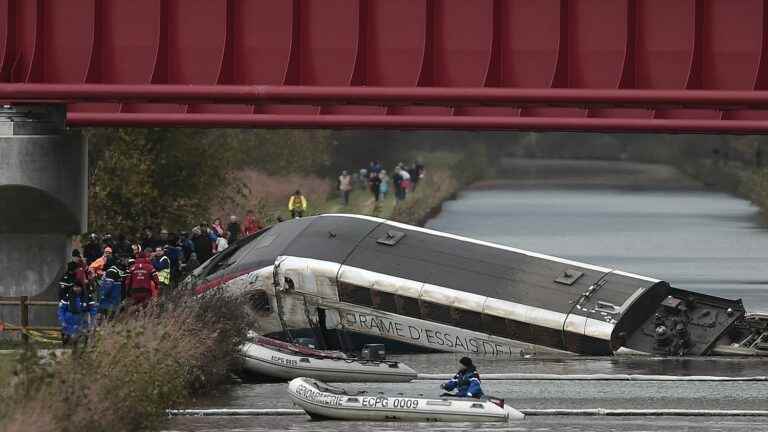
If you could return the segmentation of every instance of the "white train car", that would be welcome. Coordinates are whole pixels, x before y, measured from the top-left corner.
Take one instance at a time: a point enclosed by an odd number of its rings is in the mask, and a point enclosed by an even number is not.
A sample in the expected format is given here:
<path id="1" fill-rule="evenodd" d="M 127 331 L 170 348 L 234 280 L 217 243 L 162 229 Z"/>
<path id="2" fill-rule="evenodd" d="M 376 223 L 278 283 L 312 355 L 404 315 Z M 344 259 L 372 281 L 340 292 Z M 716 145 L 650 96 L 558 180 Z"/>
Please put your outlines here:
<path id="1" fill-rule="evenodd" d="M 222 287 L 234 293 L 248 293 L 251 311 L 259 317 L 257 332 L 274 338 L 312 337 L 321 348 L 355 351 L 366 343 L 384 343 L 389 350 L 455 352 L 518 357 L 521 351 L 547 351 L 594 355 L 610 355 L 620 351 L 667 355 L 768 354 L 767 317 L 747 319 L 742 301 L 719 298 L 675 288 L 660 280 L 371 217 L 352 215 L 324 215 L 281 222 L 241 241 L 202 265 L 188 281 L 200 292 Z"/>

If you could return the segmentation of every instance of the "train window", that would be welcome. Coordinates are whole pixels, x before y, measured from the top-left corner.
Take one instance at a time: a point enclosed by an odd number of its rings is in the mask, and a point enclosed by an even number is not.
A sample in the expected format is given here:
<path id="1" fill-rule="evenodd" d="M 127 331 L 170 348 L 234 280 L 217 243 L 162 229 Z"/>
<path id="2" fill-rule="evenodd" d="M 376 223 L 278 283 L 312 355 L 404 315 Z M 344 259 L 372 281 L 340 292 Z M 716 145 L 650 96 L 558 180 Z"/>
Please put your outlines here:
<path id="1" fill-rule="evenodd" d="M 484 332 L 490 335 L 498 336 L 503 337 L 509 337 L 506 324 L 506 320 L 504 318 L 496 317 L 491 315 L 483 314 L 481 319 Z"/>
<path id="2" fill-rule="evenodd" d="M 370 293 L 371 297 L 372 305 L 375 309 L 395 313 L 397 313 L 397 306 L 395 300 L 395 295 L 390 293 L 383 292 L 376 290 L 371 290 Z"/>
<path id="3" fill-rule="evenodd" d="M 532 339 L 537 344 L 560 349 L 563 349 L 563 334 L 562 330 L 557 330 L 548 328 L 541 326 L 530 326 Z"/>
<path id="4" fill-rule="evenodd" d="M 340 282 L 338 286 L 339 297 L 341 301 L 358 305 L 367 306 L 372 306 L 371 295 L 370 289 L 346 283 Z"/>
<path id="5" fill-rule="evenodd" d="M 527 323 L 508 319 L 507 322 L 507 326 L 510 337 L 518 340 L 537 344 L 541 344 L 545 340 L 553 341 L 557 345 L 562 344 L 556 340 L 561 337 L 561 331 Z"/>
<path id="6" fill-rule="evenodd" d="M 532 326 L 529 324 L 517 321 L 489 315 L 483 314 L 482 317 L 484 332 L 491 335 L 527 342 L 533 342 Z"/>
<path id="7" fill-rule="evenodd" d="M 481 332 L 483 331 L 482 315 L 481 313 L 453 307 L 450 312 L 453 319 L 453 323 L 469 330 Z"/>
<path id="8" fill-rule="evenodd" d="M 453 320 L 451 314 L 450 307 L 436 303 L 421 300 L 420 303 L 421 314 L 422 318 L 432 321 L 449 324 L 453 324 Z"/>
<path id="9" fill-rule="evenodd" d="M 395 301 L 398 314 L 414 318 L 421 318 L 421 313 L 418 300 L 410 297 L 400 296 L 395 296 Z"/>

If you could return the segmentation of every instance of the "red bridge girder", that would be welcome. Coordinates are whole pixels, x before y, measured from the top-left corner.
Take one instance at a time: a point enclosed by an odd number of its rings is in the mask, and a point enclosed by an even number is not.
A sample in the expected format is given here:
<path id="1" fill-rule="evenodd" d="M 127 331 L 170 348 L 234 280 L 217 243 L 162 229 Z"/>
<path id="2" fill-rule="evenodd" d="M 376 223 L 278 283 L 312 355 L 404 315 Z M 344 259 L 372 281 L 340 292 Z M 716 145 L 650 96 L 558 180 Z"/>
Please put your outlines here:
<path id="1" fill-rule="evenodd" d="M 765 92 L 768 81 L 768 1 L 762 0 L 183 0 L 0 0 L 0 82 L 0 100 L 11 102 L 68 102 L 71 124 L 298 127 L 369 127 L 615 130 L 768 133 L 768 109 Z"/>

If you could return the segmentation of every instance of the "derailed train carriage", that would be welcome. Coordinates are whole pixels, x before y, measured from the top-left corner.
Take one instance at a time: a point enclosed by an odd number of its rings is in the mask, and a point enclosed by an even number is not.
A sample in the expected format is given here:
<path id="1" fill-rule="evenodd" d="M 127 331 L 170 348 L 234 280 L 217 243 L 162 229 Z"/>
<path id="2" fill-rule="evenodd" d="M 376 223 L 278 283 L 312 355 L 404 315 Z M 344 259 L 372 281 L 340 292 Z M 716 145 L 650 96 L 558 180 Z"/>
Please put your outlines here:
<path id="1" fill-rule="evenodd" d="M 742 302 L 674 288 L 664 281 L 371 217 L 352 215 L 324 215 L 281 222 L 237 243 L 204 264 L 189 279 L 199 294 L 215 287 L 247 295 L 250 310 L 258 317 L 258 333 L 273 337 L 312 338 L 319 347 L 354 351 L 366 343 L 382 342 L 395 351 L 449 351 L 517 357 L 522 352 L 556 351 L 590 355 L 609 355 L 620 352 L 672 355 L 768 355 L 768 315 L 746 315 Z"/>

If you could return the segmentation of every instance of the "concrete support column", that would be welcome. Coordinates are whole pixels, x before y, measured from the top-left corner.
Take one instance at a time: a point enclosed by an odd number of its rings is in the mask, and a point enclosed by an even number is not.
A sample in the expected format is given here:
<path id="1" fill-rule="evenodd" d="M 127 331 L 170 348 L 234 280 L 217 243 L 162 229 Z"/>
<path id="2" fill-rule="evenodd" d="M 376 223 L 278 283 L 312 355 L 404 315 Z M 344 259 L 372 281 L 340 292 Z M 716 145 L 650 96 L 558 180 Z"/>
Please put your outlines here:
<path id="1" fill-rule="evenodd" d="M 79 133 L 70 132 L 65 129 L 66 110 L 64 106 L 40 105 L 36 106 L 7 106 L 0 108 L 0 296 L 38 295 L 47 289 L 61 274 L 70 252 L 69 247 L 72 236 L 87 230 L 87 147 Z"/>

